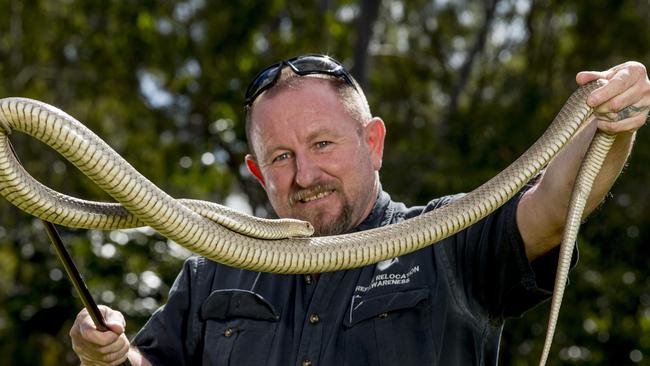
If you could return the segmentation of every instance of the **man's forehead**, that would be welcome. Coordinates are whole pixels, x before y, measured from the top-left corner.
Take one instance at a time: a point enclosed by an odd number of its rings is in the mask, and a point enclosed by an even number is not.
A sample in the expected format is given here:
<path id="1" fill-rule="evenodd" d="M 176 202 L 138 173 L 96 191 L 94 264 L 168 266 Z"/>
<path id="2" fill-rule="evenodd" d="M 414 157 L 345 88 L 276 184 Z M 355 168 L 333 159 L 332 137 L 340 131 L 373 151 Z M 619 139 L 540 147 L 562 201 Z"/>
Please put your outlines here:
<path id="1" fill-rule="evenodd" d="M 279 87 L 276 92 L 273 88 L 263 93 L 255 102 L 250 115 L 252 129 L 256 129 L 270 120 L 272 121 L 276 118 L 291 118 L 292 114 L 300 116 L 335 111 L 342 105 L 335 88 L 322 80 L 319 81 L 315 80 L 302 80 L 298 83 Z"/>
<path id="2" fill-rule="evenodd" d="M 274 86 L 264 91 L 258 98 L 256 102 L 266 99 L 272 99 L 286 92 L 295 92 L 305 90 L 313 90 L 314 88 L 335 91 L 335 83 L 337 80 L 327 75 L 319 74 L 311 74 L 301 76 L 291 72 L 285 75 L 286 70 Z"/>

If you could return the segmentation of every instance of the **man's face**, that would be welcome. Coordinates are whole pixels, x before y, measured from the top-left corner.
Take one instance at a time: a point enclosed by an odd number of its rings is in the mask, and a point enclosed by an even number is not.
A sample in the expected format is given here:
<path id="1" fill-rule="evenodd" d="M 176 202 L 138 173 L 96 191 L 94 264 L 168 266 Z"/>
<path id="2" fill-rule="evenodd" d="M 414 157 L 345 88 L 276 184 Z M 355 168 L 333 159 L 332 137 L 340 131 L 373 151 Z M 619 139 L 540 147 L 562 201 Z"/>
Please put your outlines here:
<path id="1" fill-rule="evenodd" d="M 346 232 L 360 223 L 369 213 L 375 202 L 379 184 L 376 172 L 380 169 L 383 150 L 384 126 L 380 119 L 374 118 L 364 126 L 349 115 L 343 107 L 334 88 L 325 80 L 314 78 L 306 78 L 295 88 L 286 88 L 270 96 L 263 95 L 256 103 L 251 116 L 251 144 L 256 158 L 249 155 L 247 161 L 249 168 L 262 184 L 278 216 L 295 218 L 310 221 L 315 228 L 317 235 L 331 235 Z"/>

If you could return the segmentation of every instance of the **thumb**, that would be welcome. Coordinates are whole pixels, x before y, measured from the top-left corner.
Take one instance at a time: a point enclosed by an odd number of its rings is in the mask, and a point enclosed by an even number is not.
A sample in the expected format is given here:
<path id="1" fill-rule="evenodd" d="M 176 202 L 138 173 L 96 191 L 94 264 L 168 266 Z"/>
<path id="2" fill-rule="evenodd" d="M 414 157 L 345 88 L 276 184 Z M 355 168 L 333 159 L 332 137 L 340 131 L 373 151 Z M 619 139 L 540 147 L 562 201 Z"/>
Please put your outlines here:
<path id="1" fill-rule="evenodd" d="M 117 323 L 113 323 L 107 322 L 106 324 L 108 329 L 113 332 L 119 335 L 123 334 L 125 330 L 125 326 L 123 324 Z"/>
<path id="2" fill-rule="evenodd" d="M 115 311 L 107 308 L 107 311 L 102 311 L 104 316 L 104 320 L 107 328 L 118 335 L 124 333 L 125 329 L 125 320 L 123 316 L 119 311 Z"/>

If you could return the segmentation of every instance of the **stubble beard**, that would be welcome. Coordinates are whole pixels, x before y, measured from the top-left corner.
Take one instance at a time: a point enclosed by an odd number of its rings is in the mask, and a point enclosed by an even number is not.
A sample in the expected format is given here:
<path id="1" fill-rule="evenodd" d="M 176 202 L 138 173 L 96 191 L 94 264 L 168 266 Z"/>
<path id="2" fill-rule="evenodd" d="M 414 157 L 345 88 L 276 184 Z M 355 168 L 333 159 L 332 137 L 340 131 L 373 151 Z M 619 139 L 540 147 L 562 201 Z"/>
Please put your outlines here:
<path id="1" fill-rule="evenodd" d="M 315 217 L 310 221 L 314 227 L 314 236 L 327 236 L 343 234 L 352 229 L 352 207 L 346 202 L 343 206 L 340 214 L 335 219 L 328 221 L 323 217 L 325 213 L 317 213 Z"/>
<path id="2" fill-rule="evenodd" d="M 325 210 L 312 210 L 307 212 L 293 213 L 292 218 L 310 222 L 314 228 L 314 232 L 313 236 L 327 236 L 343 234 L 351 230 L 353 225 L 353 206 L 346 200 L 342 203 L 340 212 L 335 218 L 329 218 L 330 214 Z"/>
<path id="3" fill-rule="evenodd" d="M 314 228 L 314 236 L 328 236 L 342 234 L 347 232 L 352 229 L 353 221 L 352 223 L 354 211 L 349 199 L 343 194 L 341 186 L 337 183 L 320 183 L 309 188 L 297 190 L 293 192 L 289 199 L 289 206 L 293 206 L 305 196 L 312 195 L 322 192 L 332 191 L 332 194 L 340 194 L 342 198 L 340 213 L 333 219 L 327 219 L 328 214 L 327 211 L 316 211 L 296 213 L 294 218 L 310 222 Z"/>

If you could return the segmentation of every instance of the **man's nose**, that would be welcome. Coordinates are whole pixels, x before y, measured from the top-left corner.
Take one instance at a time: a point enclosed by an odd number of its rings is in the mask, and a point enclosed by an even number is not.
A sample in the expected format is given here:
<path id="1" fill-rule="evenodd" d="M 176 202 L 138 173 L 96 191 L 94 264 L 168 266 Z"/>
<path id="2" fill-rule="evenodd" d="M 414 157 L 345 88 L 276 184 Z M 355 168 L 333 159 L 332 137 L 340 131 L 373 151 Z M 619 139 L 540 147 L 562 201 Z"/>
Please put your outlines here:
<path id="1" fill-rule="evenodd" d="M 298 186 L 306 188 L 311 186 L 318 181 L 322 172 L 320 168 L 317 163 L 312 159 L 307 156 L 296 156 L 295 160 L 296 166 L 295 182 Z"/>

